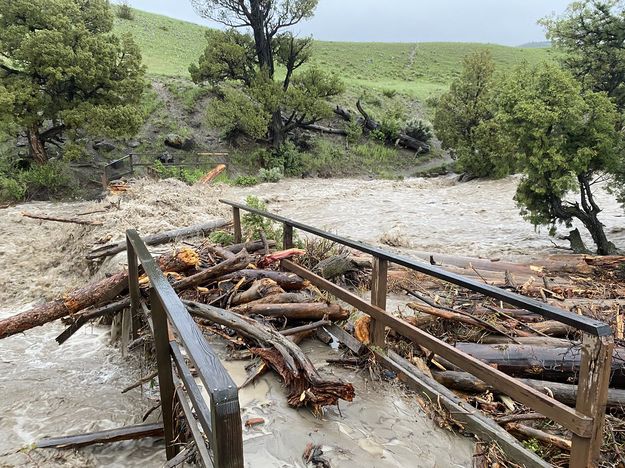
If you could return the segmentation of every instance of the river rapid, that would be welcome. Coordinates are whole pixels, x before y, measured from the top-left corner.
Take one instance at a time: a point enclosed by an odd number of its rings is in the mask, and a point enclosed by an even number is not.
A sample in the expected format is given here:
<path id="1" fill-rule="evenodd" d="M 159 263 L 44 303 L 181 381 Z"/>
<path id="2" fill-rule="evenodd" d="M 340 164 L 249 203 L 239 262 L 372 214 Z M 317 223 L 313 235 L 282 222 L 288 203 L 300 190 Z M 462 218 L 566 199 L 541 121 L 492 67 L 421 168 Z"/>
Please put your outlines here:
<path id="1" fill-rule="evenodd" d="M 138 228 L 142 234 L 198 223 L 229 214 L 229 210 L 216 202 L 220 197 L 242 202 L 247 195 L 255 195 L 267 202 L 269 210 L 311 225 L 374 244 L 386 243 L 408 254 L 418 251 L 515 260 L 563 252 L 555 249 L 546 229 L 538 230 L 522 219 L 512 197 L 519 179 L 512 177 L 497 181 L 476 181 L 460 184 L 452 177 L 398 181 L 343 179 L 295 179 L 248 188 L 199 186 L 189 187 L 177 181 L 136 181 L 129 194 L 121 195 L 121 208 L 93 217 L 104 223 L 96 228 L 24 220 L 21 211 L 38 212 L 67 217 L 102 208 L 119 201 L 113 197 L 100 202 L 52 203 L 29 203 L 0 211 L 0 319 L 27 309 L 35 300 L 49 299 L 90 280 L 90 271 L 81 256 L 102 239 L 121 240 L 125 229 Z M 0 466 L 163 466 L 163 447 L 155 441 L 125 442 L 73 451 L 29 450 L 28 446 L 41 437 L 107 429 L 140 422 L 143 414 L 154 404 L 155 395 L 150 389 L 119 392 L 147 372 L 141 359 L 136 356 L 122 358 L 120 350 L 110 345 L 108 327 L 86 326 L 61 347 L 53 340 L 64 328 L 59 321 L 0 341 Z M 255 433 L 246 435 L 248 449 L 265 456 L 264 461 L 247 456 L 248 466 L 300 466 L 304 440 L 295 439 L 293 433 L 312 434 L 319 443 L 332 444 L 321 436 L 330 429 L 345 438 L 344 445 L 353 451 L 340 452 L 341 466 L 361 466 L 368 457 L 379 467 L 418 466 L 470 466 L 472 451 L 470 440 L 443 432 L 434 426 L 413 402 L 398 393 L 387 393 L 378 401 L 364 375 L 346 375 L 364 392 L 362 400 L 342 406 L 342 415 L 332 412 L 325 422 L 313 421 L 309 415 L 286 409 L 280 382 L 270 374 L 243 396 L 249 415 L 265 417 L 269 423 Z M 625 220 L 620 207 L 603 188 L 596 195 L 608 236 L 619 248 L 625 248 Z M 111 271 L 124 262 L 122 256 L 104 266 Z M 379 429 L 390 425 L 404 438 Z M 388 414 L 375 405 L 391 401 Z M 411 464 L 417 456 L 424 464 Z M 370 436 L 367 431 L 378 431 L 379 436 Z"/>

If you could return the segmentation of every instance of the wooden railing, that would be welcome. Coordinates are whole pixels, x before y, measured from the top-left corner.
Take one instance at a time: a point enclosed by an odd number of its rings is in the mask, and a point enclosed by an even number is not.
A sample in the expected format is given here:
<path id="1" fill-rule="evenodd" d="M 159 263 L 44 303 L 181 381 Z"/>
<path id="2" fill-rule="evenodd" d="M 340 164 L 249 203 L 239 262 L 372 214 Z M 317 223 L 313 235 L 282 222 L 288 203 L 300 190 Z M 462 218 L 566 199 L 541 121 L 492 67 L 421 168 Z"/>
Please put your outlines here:
<path id="1" fill-rule="evenodd" d="M 439 355 L 458 367 L 472 374 L 501 392 L 544 415 L 572 432 L 572 446 L 570 466 L 576 468 L 596 465 L 600 453 L 614 342 L 611 328 L 605 323 L 560 309 L 523 296 L 446 271 L 439 267 L 431 265 L 363 243 L 339 236 L 284 217 L 230 201 L 219 200 L 232 207 L 236 243 L 242 239 L 240 214 L 241 210 L 256 214 L 283 224 L 284 248 L 293 247 L 293 229 L 297 229 L 371 255 L 373 260 L 371 300 L 370 304 L 350 292 L 290 261 L 283 261 L 282 266 L 353 306 L 371 317 L 371 338 L 373 346 L 384 349 L 385 345 L 385 328 L 389 327 L 399 334 Z M 393 263 L 499 300 L 503 302 L 573 327 L 583 333 L 582 350 L 576 407 L 571 408 L 469 355 L 460 351 L 447 343 L 398 318 L 386 313 L 387 275 L 389 263 Z"/>
<path id="2" fill-rule="evenodd" d="M 150 300 L 151 312 L 146 315 L 153 331 L 157 362 L 167 459 L 171 460 L 178 452 L 179 446 L 176 442 L 174 404 L 177 398 L 186 417 L 198 450 L 199 457 L 205 466 L 214 466 L 218 468 L 240 468 L 244 467 L 243 458 L 242 427 L 237 386 L 205 339 L 202 333 L 161 271 L 136 230 L 127 230 L 127 245 L 133 337 L 138 335 L 139 316 L 145 305 L 142 301 L 139 286 L 139 264 L 150 281 Z M 207 404 L 185 360 L 190 361 L 209 396 Z M 199 422 L 208 441 L 208 448 L 196 423 Z M 187 352 L 185 357 L 181 348 Z"/>

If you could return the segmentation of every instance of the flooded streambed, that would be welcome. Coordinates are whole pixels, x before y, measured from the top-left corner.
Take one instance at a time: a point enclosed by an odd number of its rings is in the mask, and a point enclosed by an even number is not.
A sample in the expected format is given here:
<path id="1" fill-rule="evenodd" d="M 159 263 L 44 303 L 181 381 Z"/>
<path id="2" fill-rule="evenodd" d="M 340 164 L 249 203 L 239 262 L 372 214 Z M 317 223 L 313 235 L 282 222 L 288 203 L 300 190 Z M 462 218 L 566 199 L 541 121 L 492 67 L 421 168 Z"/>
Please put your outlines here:
<path id="1" fill-rule="evenodd" d="M 230 215 L 228 209 L 216 203 L 220 197 L 242 201 L 249 193 L 267 201 L 269 209 L 294 219 L 370 243 L 380 243 L 381 239 L 409 254 L 412 250 L 513 259 L 556 252 L 546 230 L 537 231 L 520 217 L 512 198 L 518 180 L 513 177 L 498 181 L 476 181 L 458 185 L 452 178 L 414 179 L 405 181 L 325 180 L 291 180 L 249 188 L 188 186 L 176 181 L 137 181 L 127 195 L 110 197 L 102 202 L 29 203 L 0 211 L 0 319 L 21 311 L 34 301 L 51 298 L 89 281 L 91 274 L 83 255 L 99 242 L 122 240 L 125 228 L 138 228 L 143 235 Z M 86 326 L 61 347 L 53 340 L 64 327 L 57 322 L 0 341 L 0 466 L 163 466 L 163 447 L 152 439 L 70 451 L 17 451 L 42 437 L 113 428 L 140 422 L 145 411 L 153 405 L 153 393 L 136 390 L 121 395 L 122 389 L 142 376 L 141 363 L 136 357 L 122 358 L 118 349 L 109 346 L 106 327 Z M 279 380 L 270 374 L 241 394 L 244 417 L 263 417 L 268 423 L 245 432 L 248 467 L 302 466 L 301 455 L 307 441 L 323 444 L 338 466 L 471 466 L 471 440 L 440 431 L 402 391 L 389 383 L 371 383 L 364 374 L 323 365 L 329 349 L 312 342 L 305 345 L 313 360 L 323 366 L 322 370 L 354 382 L 357 400 L 341 405 L 342 415 L 331 409 L 323 420 L 316 420 L 307 412 L 288 409 Z M 625 247 L 625 226 L 622 209 L 603 191 L 597 195 L 608 235 L 620 248 Z M 108 209 L 107 213 L 88 216 L 103 222 L 103 226 L 79 226 L 23 219 L 22 211 L 69 217 L 99 209 Z M 124 261 L 123 255 L 107 263 L 98 274 L 118 268 Z M 242 379 L 242 363 L 227 362 L 237 382 Z M 120 208 L 108 208 L 119 201 Z"/>

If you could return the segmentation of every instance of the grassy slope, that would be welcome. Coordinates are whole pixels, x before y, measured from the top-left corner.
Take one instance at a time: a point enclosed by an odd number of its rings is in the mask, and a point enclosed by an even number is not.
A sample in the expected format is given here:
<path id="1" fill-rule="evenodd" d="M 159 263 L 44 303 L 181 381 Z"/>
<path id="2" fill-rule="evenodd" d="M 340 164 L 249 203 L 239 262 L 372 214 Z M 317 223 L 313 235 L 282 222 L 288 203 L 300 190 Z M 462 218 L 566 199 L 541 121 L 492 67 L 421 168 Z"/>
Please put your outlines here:
<path id="1" fill-rule="evenodd" d="M 523 60 L 533 63 L 550 59 L 550 49 L 508 47 L 496 45 L 461 43 L 357 43 L 317 41 L 315 45 L 313 63 L 339 74 L 348 85 L 379 90 L 393 90 L 421 99 L 442 92 L 459 72 L 462 58 L 473 50 L 485 48 L 491 51 L 500 68 L 508 68 Z M 116 20 L 115 30 L 119 33 L 131 32 L 141 47 L 145 64 L 151 74 L 170 76 L 188 76 L 187 67 L 199 57 L 205 46 L 204 27 L 199 25 L 135 10 L 135 21 Z"/>

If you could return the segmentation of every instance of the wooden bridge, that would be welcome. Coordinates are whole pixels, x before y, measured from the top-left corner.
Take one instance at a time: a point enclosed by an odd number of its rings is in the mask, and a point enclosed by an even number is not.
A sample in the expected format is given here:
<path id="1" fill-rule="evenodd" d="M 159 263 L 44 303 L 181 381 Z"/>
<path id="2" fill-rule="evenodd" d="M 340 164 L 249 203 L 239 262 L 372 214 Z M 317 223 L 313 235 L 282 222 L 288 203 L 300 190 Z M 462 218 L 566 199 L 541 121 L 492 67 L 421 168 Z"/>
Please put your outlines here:
<path id="1" fill-rule="evenodd" d="M 294 229 L 332 241 L 372 256 L 373 264 L 371 302 L 367 302 L 349 291 L 288 260 L 283 260 L 280 267 L 296 274 L 371 317 L 372 351 L 381 364 L 395 371 L 401 380 L 412 388 L 445 406 L 466 429 L 487 441 L 494 441 L 514 462 L 528 466 L 551 466 L 533 452 L 529 451 L 497 424 L 457 397 L 449 390 L 385 347 L 385 333 L 389 329 L 440 356 L 498 390 L 566 428 L 573 434 L 570 467 L 596 466 L 599 457 L 613 350 L 612 330 L 607 324 L 551 306 L 523 296 L 446 271 L 439 267 L 324 231 L 290 219 L 241 204 L 222 200 L 232 208 L 235 243 L 242 240 L 241 211 L 247 211 L 283 224 L 283 248 L 293 247 Z M 387 273 L 390 262 L 399 265 L 571 326 L 583 333 L 582 354 L 576 406 L 571 408 L 469 355 L 401 319 L 386 313 Z M 135 231 L 129 230 L 127 234 L 129 281 L 133 335 L 137 336 L 143 314 L 152 329 L 156 350 L 167 459 L 175 461 L 181 455 L 175 437 L 176 421 L 174 403 L 179 402 L 196 444 L 198 457 L 204 465 L 220 468 L 240 468 L 244 466 L 242 426 L 237 387 L 179 298 L 158 267 L 143 241 Z M 142 299 L 139 287 L 139 265 L 150 280 L 150 311 Z M 209 397 L 206 402 L 186 361 L 192 364 Z"/>

